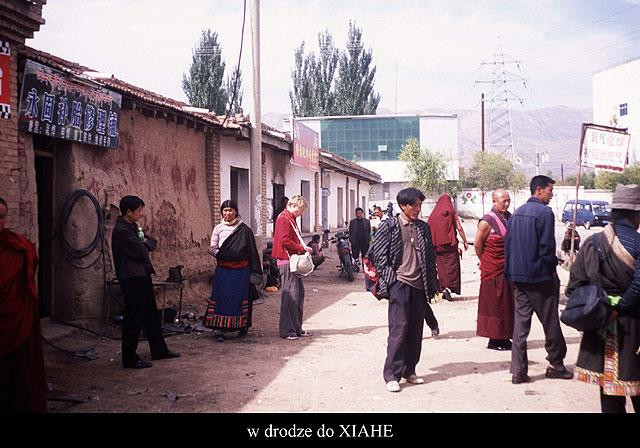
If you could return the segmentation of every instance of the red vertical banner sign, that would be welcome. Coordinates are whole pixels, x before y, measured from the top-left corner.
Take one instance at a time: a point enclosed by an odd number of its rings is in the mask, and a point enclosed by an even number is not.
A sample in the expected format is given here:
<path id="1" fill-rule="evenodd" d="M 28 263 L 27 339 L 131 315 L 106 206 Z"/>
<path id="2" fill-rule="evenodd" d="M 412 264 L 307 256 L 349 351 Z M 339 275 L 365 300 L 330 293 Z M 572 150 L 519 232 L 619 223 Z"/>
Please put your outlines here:
<path id="1" fill-rule="evenodd" d="M 290 163 L 312 170 L 317 171 L 319 168 L 319 140 L 318 133 L 299 122 L 294 122 L 293 156 Z"/>
<path id="2" fill-rule="evenodd" d="M 0 41 L 0 118 L 10 118 L 11 108 L 10 106 L 11 102 L 11 75 L 10 70 L 11 66 L 10 61 L 10 43 L 6 41 Z"/>

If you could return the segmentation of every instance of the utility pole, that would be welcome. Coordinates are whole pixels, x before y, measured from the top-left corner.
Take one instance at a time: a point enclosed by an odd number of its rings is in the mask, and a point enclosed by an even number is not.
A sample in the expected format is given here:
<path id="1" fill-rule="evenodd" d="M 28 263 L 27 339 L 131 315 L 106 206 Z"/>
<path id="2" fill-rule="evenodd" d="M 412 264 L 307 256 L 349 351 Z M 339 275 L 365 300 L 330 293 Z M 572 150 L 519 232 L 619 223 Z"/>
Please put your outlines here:
<path id="1" fill-rule="evenodd" d="M 540 159 L 539 149 L 537 145 L 536 147 L 536 176 L 539 175 Z"/>
<path id="2" fill-rule="evenodd" d="M 251 130 L 250 177 L 250 198 L 253 202 L 250 213 L 251 228 L 256 238 L 256 243 L 260 257 L 262 253 L 262 211 L 264 199 L 261 194 L 262 166 L 261 110 L 260 69 L 260 19 L 259 0 L 252 0 L 251 5 L 253 77 L 253 110 L 251 116 L 252 126 Z"/>
<path id="3" fill-rule="evenodd" d="M 483 153 L 485 150 L 485 104 L 484 93 L 482 93 L 481 96 L 481 149 Z"/>
<path id="4" fill-rule="evenodd" d="M 561 182 L 564 182 L 564 175 L 563 164 L 561 164 Z"/>

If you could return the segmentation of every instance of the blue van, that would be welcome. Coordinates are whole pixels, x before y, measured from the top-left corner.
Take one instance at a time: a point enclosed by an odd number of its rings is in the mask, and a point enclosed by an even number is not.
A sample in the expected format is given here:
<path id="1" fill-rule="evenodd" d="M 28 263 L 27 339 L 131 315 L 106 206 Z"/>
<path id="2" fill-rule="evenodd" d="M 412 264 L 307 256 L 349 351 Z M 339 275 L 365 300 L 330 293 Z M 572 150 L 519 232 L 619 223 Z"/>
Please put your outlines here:
<path id="1" fill-rule="evenodd" d="M 602 226 L 606 225 L 611 221 L 609 203 L 605 201 L 591 200 L 578 200 L 576 225 L 583 225 L 585 229 L 589 229 L 593 225 Z M 562 222 L 565 223 L 573 222 L 573 211 L 576 201 L 574 200 L 568 200 L 565 205 L 562 214 Z"/>

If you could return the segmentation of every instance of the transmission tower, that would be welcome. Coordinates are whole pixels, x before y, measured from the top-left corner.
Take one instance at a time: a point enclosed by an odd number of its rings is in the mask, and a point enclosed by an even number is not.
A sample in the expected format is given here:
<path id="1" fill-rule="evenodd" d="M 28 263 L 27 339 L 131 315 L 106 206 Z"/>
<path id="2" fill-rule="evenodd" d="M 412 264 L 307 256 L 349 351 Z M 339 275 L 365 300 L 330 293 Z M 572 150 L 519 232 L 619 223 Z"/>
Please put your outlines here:
<path id="1" fill-rule="evenodd" d="M 490 60 L 481 63 L 481 67 L 491 67 L 491 73 L 476 81 L 476 84 L 490 84 L 490 91 L 485 101 L 490 103 L 488 142 L 488 150 L 504 154 L 512 162 L 516 162 L 516 154 L 513 142 L 511 116 L 510 103 L 518 102 L 523 106 L 523 100 L 509 89 L 509 85 L 513 83 L 522 83 L 526 88 L 526 80 L 517 74 L 507 70 L 507 67 L 515 65 L 520 72 L 520 61 L 504 53 L 499 37 L 495 53 Z"/>

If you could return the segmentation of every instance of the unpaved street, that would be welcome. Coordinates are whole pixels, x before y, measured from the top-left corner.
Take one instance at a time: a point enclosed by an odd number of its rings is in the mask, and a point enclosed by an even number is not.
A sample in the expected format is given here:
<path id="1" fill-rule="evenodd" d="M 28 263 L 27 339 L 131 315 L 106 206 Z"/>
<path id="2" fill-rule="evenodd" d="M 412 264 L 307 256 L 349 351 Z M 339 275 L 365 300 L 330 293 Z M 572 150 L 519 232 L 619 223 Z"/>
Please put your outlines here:
<path id="1" fill-rule="evenodd" d="M 530 384 L 511 385 L 509 372 L 510 352 L 486 350 L 487 339 L 475 337 L 478 286 L 477 259 L 470 248 L 463 258 L 463 295 L 454 302 L 439 302 L 433 306 L 441 328 L 441 337 L 433 340 L 426 325 L 421 359 L 416 372 L 426 380 L 424 385 L 402 384 L 402 392 L 393 394 L 386 391 L 382 376 L 387 334 L 387 301 L 379 302 L 364 290 L 361 273 L 352 284 L 340 279 L 335 269 L 335 254 L 306 281 L 305 329 L 314 333 L 312 337 L 289 341 L 278 338 L 279 293 L 268 294 L 265 303 L 254 307 L 254 325 L 247 338 L 216 342 L 209 333 L 179 335 L 168 339 L 169 347 L 182 353 L 180 359 L 154 362 L 154 368 L 141 370 L 123 370 L 120 366 L 119 340 L 104 340 L 98 347 L 98 359 L 91 361 L 71 361 L 69 356 L 47 347 L 46 355 L 49 381 L 59 393 L 90 400 L 81 404 L 52 402 L 52 410 L 67 412 L 468 412 L 599 412 L 598 388 L 573 381 L 545 379 L 544 373 L 547 366 L 542 329 L 535 317 L 529 341 Z M 573 368 L 581 335 L 576 330 L 562 326 L 569 349 L 565 364 Z M 64 346 L 86 346 L 90 339 L 79 340 L 77 336 L 59 341 Z M 146 360 L 149 356 L 148 345 L 143 341 L 138 351 Z M 559 268 L 562 284 L 566 285 L 569 273 Z"/>

